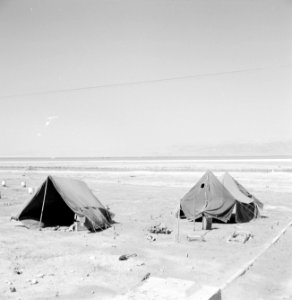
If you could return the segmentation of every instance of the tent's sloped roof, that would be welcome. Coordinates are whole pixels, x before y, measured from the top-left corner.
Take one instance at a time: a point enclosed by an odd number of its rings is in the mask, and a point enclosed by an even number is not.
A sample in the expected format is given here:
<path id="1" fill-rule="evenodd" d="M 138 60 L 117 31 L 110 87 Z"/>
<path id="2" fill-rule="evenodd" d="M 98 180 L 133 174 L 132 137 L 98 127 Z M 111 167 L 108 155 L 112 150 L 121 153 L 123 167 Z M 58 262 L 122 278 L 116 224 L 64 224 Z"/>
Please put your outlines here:
<path id="1" fill-rule="evenodd" d="M 196 218 L 202 215 L 202 213 L 211 217 L 216 218 L 223 221 L 228 221 L 231 215 L 236 202 L 234 198 L 228 191 L 221 183 L 211 171 L 207 171 L 191 190 L 182 198 L 181 203 L 181 207 L 187 218 L 194 218 L 194 213 Z"/>
<path id="2" fill-rule="evenodd" d="M 222 183 L 226 188 L 234 197 L 236 200 L 242 203 L 247 203 L 245 204 L 253 203 L 257 204 L 260 208 L 263 208 L 263 204 L 255 197 L 251 194 L 238 182 L 228 173 L 226 172 L 221 178 Z"/>
<path id="3" fill-rule="evenodd" d="M 37 201 L 37 197 L 40 192 L 44 190 L 47 181 L 51 181 L 55 188 L 69 208 L 73 211 L 78 215 L 84 216 L 88 219 L 91 224 L 93 230 L 97 230 L 102 228 L 109 227 L 112 222 L 110 214 L 106 208 L 102 204 L 83 181 L 78 180 L 69 178 L 65 178 L 53 176 L 48 176 L 46 180 L 42 184 L 35 195 L 29 201 L 20 212 L 16 218 L 17 219 L 21 219 L 21 216 L 33 205 L 34 201 Z"/>
<path id="4" fill-rule="evenodd" d="M 108 211 L 91 191 L 88 187 L 85 182 L 78 180 L 69 178 L 65 178 L 53 176 L 49 176 L 55 187 L 66 203 L 76 214 L 80 215 L 84 215 L 94 226 L 98 227 L 103 228 L 105 224 L 110 226 L 111 219 L 110 215 Z"/>

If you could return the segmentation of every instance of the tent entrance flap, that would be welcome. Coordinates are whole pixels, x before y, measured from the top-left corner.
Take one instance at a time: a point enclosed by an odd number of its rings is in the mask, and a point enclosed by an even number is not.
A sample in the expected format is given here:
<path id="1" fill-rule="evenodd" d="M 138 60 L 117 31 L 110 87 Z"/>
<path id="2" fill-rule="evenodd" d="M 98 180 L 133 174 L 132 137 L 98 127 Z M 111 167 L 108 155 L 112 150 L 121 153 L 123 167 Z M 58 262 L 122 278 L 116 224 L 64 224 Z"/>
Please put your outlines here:
<path id="1" fill-rule="evenodd" d="M 54 226 L 58 225 L 63 226 L 67 226 L 71 225 L 74 221 L 74 217 L 75 213 L 69 208 L 56 189 L 52 181 L 48 178 L 46 182 L 42 186 L 39 192 L 36 196 L 37 199 L 29 205 L 22 214 L 20 219 L 31 219 L 39 221 L 42 212 L 42 223 L 44 223 L 44 226 Z M 43 213 L 42 210 L 42 205 L 43 207 Z"/>

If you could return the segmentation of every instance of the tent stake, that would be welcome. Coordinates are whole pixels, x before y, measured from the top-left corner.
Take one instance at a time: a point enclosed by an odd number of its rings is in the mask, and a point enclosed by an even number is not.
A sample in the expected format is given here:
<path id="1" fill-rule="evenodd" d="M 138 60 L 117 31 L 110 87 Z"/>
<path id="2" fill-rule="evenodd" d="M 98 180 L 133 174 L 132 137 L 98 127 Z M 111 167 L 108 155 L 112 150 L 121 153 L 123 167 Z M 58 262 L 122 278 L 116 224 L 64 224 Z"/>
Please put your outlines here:
<path id="1" fill-rule="evenodd" d="M 45 187 L 44 197 L 43 200 L 41 213 L 40 218 L 39 225 L 41 228 L 41 225 L 43 214 L 44 207 L 46 195 L 47 191 L 48 179 L 47 179 Z"/>

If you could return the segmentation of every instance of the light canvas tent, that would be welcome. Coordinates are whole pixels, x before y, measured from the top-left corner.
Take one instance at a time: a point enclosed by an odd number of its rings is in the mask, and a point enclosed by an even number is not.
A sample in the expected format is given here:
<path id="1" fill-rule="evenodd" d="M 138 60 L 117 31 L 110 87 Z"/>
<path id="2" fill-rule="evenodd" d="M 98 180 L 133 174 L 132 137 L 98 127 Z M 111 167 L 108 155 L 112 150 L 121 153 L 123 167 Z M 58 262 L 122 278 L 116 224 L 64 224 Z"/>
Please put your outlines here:
<path id="1" fill-rule="evenodd" d="M 251 194 L 238 182 L 227 172 L 221 177 L 221 182 L 225 187 L 232 195 L 236 200 L 236 205 L 234 209 L 235 216 L 236 222 L 247 222 L 255 218 L 260 217 L 260 210 L 258 210 L 263 208 L 263 204 L 255 197 Z"/>
<path id="2" fill-rule="evenodd" d="M 55 225 L 66 226 L 71 225 L 74 221 L 75 214 L 81 217 L 85 217 L 85 226 L 89 229 L 93 231 L 106 228 L 110 226 L 112 222 L 110 213 L 95 196 L 84 182 L 79 180 L 52 176 L 48 176 L 31 200 L 29 201 L 16 217 L 17 220 L 24 220 L 28 219 L 40 221 L 46 226 L 57 226 Z"/>
<path id="3" fill-rule="evenodd" d="M 185 216 L 189 219 L 196 219 L 204 215 L 204 216 L 217 219 L 227 223 L 231 216 L 236 203 L 236 200 L 211 171 L 207 171 L 203 176 L 196 184 L 181 200 L 181 209 Z"/>

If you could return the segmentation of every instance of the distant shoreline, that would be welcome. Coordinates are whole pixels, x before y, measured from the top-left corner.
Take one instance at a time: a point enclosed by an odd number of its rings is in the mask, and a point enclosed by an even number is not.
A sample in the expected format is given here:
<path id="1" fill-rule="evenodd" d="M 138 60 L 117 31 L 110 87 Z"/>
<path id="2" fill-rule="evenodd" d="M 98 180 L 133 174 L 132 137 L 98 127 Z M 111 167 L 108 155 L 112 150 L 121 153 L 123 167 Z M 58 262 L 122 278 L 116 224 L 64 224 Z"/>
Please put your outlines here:
<path id="1" fill-rule="evenodd" d="M 243 156 L 230 155 L 226 156 L 118 156 L 108 157 L 104 156 L 90 157 L 27 157 L 18 157 L 4 156 L 0 157 L 0 161 L 137 161 L 155 161 L 162 160 L 168 161 L 183 160 L 181 161 L 188 160 L 233 160 L 286 160 L 292 159 L 292 155 L 287 155 L 261 156 L 257 155 L 253 156 Z"/>

